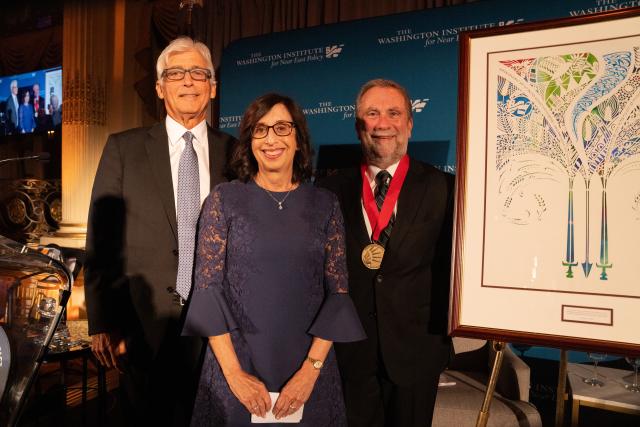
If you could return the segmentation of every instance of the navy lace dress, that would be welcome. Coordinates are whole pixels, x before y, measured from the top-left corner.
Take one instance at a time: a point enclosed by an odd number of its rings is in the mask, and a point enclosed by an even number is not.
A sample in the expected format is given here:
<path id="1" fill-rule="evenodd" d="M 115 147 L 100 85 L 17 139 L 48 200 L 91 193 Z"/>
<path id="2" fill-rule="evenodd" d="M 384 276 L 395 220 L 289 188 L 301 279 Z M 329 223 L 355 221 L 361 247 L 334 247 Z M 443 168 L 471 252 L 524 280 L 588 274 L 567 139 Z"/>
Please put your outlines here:
<path id="1" fill-rule="evenodd" d="M 282 211 L 270 195 L 253 182 L 235 181 L 218 185 L 205 202 L 200 220 L 194 289 L 187 314 L 183 334 L 207 337 L 230 332 L 233 344 L 243 369 L 263 381 L 269 391 L 279 391 L 303 363 L 314 336 L 338 342 L 355 341 L 366 338 L 348 293 L 343 221 L 337 200 L 331 192 L 304 183 L 287 195 Z M 201 375 L 191 426 L 250 426 L 250 414 L 232 393 L 212 352 L 208 346 Z M 346 418 L 335 354 L 332 348 L 311 395 L 304 407 L 302 426 L 346 426 Z M 279 201 L 287 193 L 272 193 Z"/>

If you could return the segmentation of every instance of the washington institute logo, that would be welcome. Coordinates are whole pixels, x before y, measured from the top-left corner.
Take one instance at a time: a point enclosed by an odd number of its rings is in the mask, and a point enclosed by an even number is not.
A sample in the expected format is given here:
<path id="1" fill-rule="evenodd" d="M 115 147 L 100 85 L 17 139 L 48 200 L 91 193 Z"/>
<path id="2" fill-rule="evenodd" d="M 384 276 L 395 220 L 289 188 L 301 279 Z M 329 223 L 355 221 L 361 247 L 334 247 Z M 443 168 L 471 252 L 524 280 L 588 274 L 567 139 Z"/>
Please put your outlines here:
<path id="1" fill-rule="evenodd" d="M 418 113 L 422 112 L 424 108 L 426 108 L 427 105 L 429 101 L 429 98 L 424 98 L 420 99 L 411 100 L 412 112 Z"/>
<path id="2" fill-rule="evenodd" d="M 329 59 L 338 57 L 342 51 L 344 44 L 339 44 L 341 45 L 337 45 L 329 46 L 325 47 L 325 57 Z"/>
<path id="3" fill-rule="evenodd" d="M 499 21 L 479 23 L 475 24 L 431 29 L 424 31 L 417 30 L 405 27 L 397 29 L 390 33 L 387 33 L 376 36 L 379 45 L 389 45 L 409 43 L 421 44 L 425 47 L 441 44 L 457 43 L 459 39 L 459 34 L 464 31 L 478 30 L 517 24 L 524 22 L 524 18 L 514 18 Z"/>
<path id="4" fill-rule="evenodd" d="M 313 62 L 320 62 L 329 59 L 334 59 L 341 55 L 345 44 L 335 44 L 326 46 L 306 48 L 302 49 L 272 53 L 252 52 L 249 57 L 241 58 L 236 60 L 236 66 L 240 67 L 261 64 L 266 65 L 270 68 Z"/>

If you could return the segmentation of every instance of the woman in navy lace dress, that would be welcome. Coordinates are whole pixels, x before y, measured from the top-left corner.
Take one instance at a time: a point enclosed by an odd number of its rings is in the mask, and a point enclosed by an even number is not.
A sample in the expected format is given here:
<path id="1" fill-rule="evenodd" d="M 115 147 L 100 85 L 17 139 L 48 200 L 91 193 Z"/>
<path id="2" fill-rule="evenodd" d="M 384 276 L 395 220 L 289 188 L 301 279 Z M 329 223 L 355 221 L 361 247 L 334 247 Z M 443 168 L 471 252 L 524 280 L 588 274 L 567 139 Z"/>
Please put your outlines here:
<path id="1" fill-rule="evenodd" d="M 19 106 L 18 115 L 19 120 L 18 120 L 20 132 L 23 133 L 32 133 L 35 128 L 35 124 L 34 109 L 33 105 L 29 103 L 30 98 L 30 94 L 28 90 L 23 93 L 23 103 Z"/>
<path id="2" fill-rule="evenodd" d="M 366 338 L 348 293 L 343 222 L 338 202 L 332 194 L 309 183 L 312 153 L 305 118 L 299 107 L 289 98 L 275 94 L 267 94 L 254 101 L 246 111 L 240 125 L 240 138 L 232 156 L 231 167 L 240 179 L 216 186 L 204 205 L 200 220 L 194 288 L 186 318 L 184 334 L 208 337 L 209 345 L 202 372 L 192 420 L 192 426 L 242 426 L 251 424 L 251 416 L 281 418 L 297 413 L 302 415 L 301 424 L 307 426 L 344 426 L 346 419 L 339 376 L 332 343 L 354 341 Z"/>

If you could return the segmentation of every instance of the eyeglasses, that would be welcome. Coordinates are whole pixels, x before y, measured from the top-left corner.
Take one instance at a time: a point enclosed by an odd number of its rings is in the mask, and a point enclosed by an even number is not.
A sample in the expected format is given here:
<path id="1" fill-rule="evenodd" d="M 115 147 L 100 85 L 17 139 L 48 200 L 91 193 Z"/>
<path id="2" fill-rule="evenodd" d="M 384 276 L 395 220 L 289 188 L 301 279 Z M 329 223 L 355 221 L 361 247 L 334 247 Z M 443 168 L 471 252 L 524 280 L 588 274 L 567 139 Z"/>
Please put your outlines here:
<path id="1" fill-rule="evenodd" d="M 183 79 L 188 72 L 192 80 L 199 81 L 204 81 L 208 80 L 212 77 L 210 70 L 201 68 L 193 68 L 189 69 L 177 68 L 170 68 L 164 70 L 162 74 L 163 77 L 170 81 L 179 81 Z"/>
<path id="2" fill-rule="evenodd" d="M 258 124 L 253 128 L 252 133 L 252 137 L 257 139 L 261 139 L 267 137 L 269 129 L 273 129 L 274 133 L 278 136 L 286 136 L 290 135 L 295 127 L 295 123 L 284 121 L 278 121 L 273 125 L 269 126 L 264 124 Z"/>

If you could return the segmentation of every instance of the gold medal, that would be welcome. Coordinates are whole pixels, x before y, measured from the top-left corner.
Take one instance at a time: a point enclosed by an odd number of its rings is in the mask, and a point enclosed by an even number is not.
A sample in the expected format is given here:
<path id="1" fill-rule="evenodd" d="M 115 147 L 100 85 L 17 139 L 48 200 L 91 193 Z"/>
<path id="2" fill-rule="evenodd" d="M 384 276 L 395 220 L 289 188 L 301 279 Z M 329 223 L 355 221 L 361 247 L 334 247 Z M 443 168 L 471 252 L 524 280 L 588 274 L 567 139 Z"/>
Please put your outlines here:
<path id="1" fill-rule="evenodd" d="M 365 266 L 370 269 L 375 270 L 379 269 L 381 265 L 385 250 L 384 247 L 376 243 L 373 243 L 366 246 L 363 250 L 361 256 L 362 261 Z"/>

